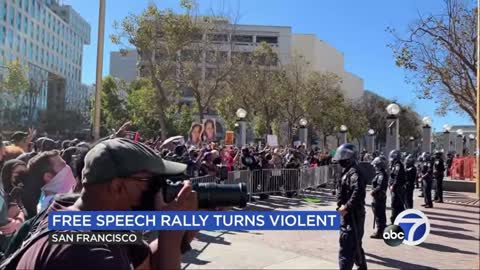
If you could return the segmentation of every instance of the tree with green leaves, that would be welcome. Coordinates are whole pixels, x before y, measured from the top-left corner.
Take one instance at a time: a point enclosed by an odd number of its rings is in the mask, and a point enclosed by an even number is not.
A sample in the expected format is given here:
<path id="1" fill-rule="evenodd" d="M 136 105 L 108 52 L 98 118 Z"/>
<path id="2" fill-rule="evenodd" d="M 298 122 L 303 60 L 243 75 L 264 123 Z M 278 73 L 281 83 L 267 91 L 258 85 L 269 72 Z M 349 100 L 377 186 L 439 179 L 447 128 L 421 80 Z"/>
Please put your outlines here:
<path id="1" fill-rule="evenodd" d="M 307 96 L 306 85 L 306 80 L 310 71 L 308 70 L 309 64 L 303 56 L 299 55 L 295 55 L 292 60 L 288 65 L 283 66 L 282 72 L 280 73 L 278 94 L 279 98 L 279 111 L 281 118 L 285 120 L 288 126 L 288 127 L 292 127 L 296 126 L 301 118 L 306 115 L 303 105 L 310 98 Z M 286 139 L 290 142 L 293 138 L 293 133 L 291 128 L 288 128 Z"/>
<path id="2" fill-rule="evenodd" d="M 5 68 L 6 69 L 6 73 L 2 80 L 0 84 L 0 90 L 13 96 L 17 98 L 26 92 L 29 86 L 28 73 L 28 69 L 24 66 L 18 61 L 11 61 L 13 62 L 8 62 Z"/>
<path id="3" fill-rule="evenodd" d="M 380 96 L 370 91 L 365 91 L 361 100 L 356 103 L 355 107 L 360 109 L 360 114 L 366 116 L 368 128 L 375 130 L 376 134 L 376 139 L 378 143 L 383 144 L 385 143 L 387 129 L 386 125 L 387 117 L 386 107 L 390 104 L 395 102 L 394 100 L 390 100 Z M 412 136 L 418 139 L 421 135 L 421 120 L 419 115 L 414 110 L 413 106 L 403 105 L 402 104 L 399 116 L 400 126 L 399 133 L 401 146 L 408 147 L 409 138 Z"/>
<path id="4" fill-rule="evenodd" d="M 106 76 L 102 81 L 101 106 L 101 134 L 103 135 L 110 134 L 112 129 L 116 129 L 128 120 L 128 115 L 125 102 L 121 97 L 120 92 L 126 90 L 120 88 L 117 81 L 111 76 Z M 92 106 L 92 116 L 94 113 L 94 109 Z"/>
<path id="5" fill-rule="evenodd" d="M 194 3 L 190 1 L 181 1 L 181 5 L 185 12 L 184 14 L 175 13 L 172 9 L 163 10 L 159 10 L 154 4 L 150 4 L 140 15 L 131 15 L 123 19 L 121 24 L 115 23 L 113 27 L 117 30 L 117 34 L 111 35 L 111 39 L 114 44 L 129 46 L 134 46 L 137 50 L 141 58 L 141 63 L 140 72 L 141 76 L 149 79 L 156 92 L 152 97 L 155 97 L 149 102 L 154 102 L 157 107 L 157 117 L 160 128 L 161 136 L 164 140 L 168 134 L 167 111 L 170 105 L 178 102 L 179 97 L 182 93 L 177 85 L 178 79 L 179 57 L 182 51 L 186 50 L 198 36 L 199 32 L 198 23 L 192 19 L 192 15 Z"/>
<path id="6" fill-rule="evenodd" d="M 449 111 L 464 112 L 468 114 L 475 123 L 476 117 L 476 83 L 477 55 L 476 51 L 477 35 L 477 12 L 474 1 L 460 0 L 444 0 L 445 8 L 442 13 L 422 16 L 410 26 L 404 38 L 390 28 L 386 29 L 393 34 L 395 41 L 389 45 L 392 49 L 398 66 L 404 68 L 407 72 L 407 82 L 411 82 L 419 88 L 418 96 L 423 99 L 434 99 L 438 105 L 437 112 L 442 116 Z"/>
<path id="7" fill-rule="evenodd" d="M 230 119 L 238 108 L 245 108 L 249 113 L 246 117 L 251 121 L 255 120 L 255 128 L 257 135 L 272 134 L 274 122 L 277 118 L 279 114 L 279 97 L 278 93 L 279 87 L 281 67 L 279 62 L 277 53 L 267 44 L 263 42 L 250 54 L 241 58 L 233 59 L 235 68 L 233 75 L 228 77 L 228 88 L 223 99 L 219 104 L 218 110 L 220 115 L 226 119 Z"/>
<path id="8" fill-rule="evenodd" d="M 333 73 L 325 72 L 326 73 L 311 72 L 306 80 L 305 87 L 306 92 L 302 107 L 303 107 L 307 118 L 314 128 L 316 130 L 322 134 L 324 145 L 327 145 L 327 140 L 328 136 L 335 135 L 338 130 L 339 125 L 346 121 L 345 111 L 348 109 L 343 95 L 341 91 L 341 82 L 340 77 Z"/>

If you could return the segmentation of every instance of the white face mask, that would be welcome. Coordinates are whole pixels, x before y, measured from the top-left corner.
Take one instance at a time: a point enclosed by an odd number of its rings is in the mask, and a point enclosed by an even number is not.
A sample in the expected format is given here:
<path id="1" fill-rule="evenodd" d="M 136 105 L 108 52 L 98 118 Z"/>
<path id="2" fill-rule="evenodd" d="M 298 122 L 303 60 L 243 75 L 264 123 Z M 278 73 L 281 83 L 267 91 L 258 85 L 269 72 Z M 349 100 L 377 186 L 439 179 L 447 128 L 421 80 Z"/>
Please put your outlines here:
<path id="1" fill-rule="evenodd" d="M 61 171 L 57 173 L 53 179 L 48 183 L 44 185 L 41 189 L 43 192 L 48 194 L 51 193 L 57 194 L 62 193 L 66 193 L 72 190 L 76 182 L 76 180 L 70 167 L 70 166 L 66 165 Z"/>
<path id="2" fill-rule="evenodd" d="M 42 194 L 38 205 L 37 206 L 37 211 L 39 212 L 43 210 L 50 205 L 52 200 L 56 194 L 66 193 L 71 192 L 76 183 L 76 180 L 70 167 L 67 164 L 52 180 L 41 188 Z"/>

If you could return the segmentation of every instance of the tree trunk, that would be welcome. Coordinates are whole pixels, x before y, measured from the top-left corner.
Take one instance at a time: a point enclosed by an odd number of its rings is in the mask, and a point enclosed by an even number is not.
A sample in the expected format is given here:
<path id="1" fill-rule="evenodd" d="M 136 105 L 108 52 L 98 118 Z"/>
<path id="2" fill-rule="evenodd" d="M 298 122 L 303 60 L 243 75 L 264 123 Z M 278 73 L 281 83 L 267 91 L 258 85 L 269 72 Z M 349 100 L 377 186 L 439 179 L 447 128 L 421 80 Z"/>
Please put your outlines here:
<path id="1" fill-rule="evenodd" d="M 159 121 L 161 130 L 160 134 L 161 138 L 161 140 L 166 140 L 168 135 L 166 121 L 166 116 L 164 111 L 165 110 L 161 109 L 159 111 Z M 163 108 L 163 106 L 161 107 Z"/>

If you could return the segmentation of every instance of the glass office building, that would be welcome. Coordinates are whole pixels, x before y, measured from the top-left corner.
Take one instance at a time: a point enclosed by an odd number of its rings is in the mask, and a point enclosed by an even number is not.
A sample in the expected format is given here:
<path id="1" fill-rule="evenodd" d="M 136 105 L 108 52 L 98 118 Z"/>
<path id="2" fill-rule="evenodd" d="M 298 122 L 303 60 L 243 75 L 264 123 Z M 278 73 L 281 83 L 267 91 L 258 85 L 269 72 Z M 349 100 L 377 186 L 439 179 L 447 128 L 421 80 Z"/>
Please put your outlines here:
<path id="1" fill-rule="evenodd" d="M 62 5 L 56 0 L 0 0 L 0 66 L 5 66 L 8 62 L 16 60 L 28 67 L 30 79 L 36 82 L 42 88 L 38 100 L 37 109 L 59 110 L 66 109 L 78 109 L 80 104 L 87 96 L 81 83 L 82 62 L 83 46 L 90 43 L 90 26 L 70 5 Z"/>

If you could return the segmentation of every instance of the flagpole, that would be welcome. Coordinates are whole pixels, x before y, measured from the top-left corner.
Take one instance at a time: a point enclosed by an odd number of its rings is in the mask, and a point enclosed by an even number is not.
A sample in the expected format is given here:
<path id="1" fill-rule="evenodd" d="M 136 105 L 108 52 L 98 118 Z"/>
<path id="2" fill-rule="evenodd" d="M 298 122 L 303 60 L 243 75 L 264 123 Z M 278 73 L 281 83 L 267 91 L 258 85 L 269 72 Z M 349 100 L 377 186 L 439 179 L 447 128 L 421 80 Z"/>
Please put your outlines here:
<path id="1" fill-rule="evenodd" d="M 103 62 L 104 40 L 104 35 L 105 13 L 105 0 L 100 0 L 99 13 L 98 37 L 97 44 L 97 54 L 96 77 L 96 90 L 95 101 L 94 128 L 94 137 L 97 141 L 100 137 L 100 133 L 101 101 L 102 79 Z"/>

